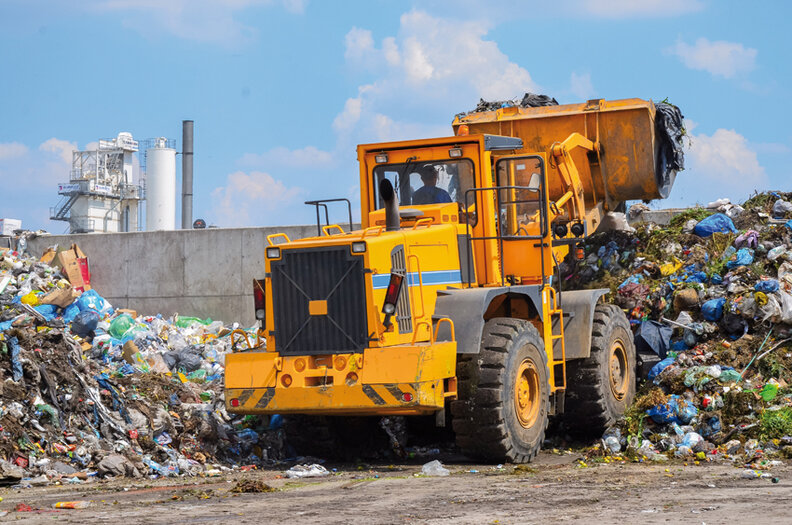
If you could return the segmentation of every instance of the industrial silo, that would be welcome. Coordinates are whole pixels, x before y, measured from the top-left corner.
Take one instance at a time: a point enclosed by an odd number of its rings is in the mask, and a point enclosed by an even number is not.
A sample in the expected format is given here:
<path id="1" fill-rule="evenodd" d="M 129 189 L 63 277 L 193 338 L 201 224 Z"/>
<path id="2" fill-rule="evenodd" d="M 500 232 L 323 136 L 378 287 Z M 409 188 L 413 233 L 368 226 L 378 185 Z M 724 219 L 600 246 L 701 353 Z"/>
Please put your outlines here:
<path id="1" fill-rule="evenodd" d="M 175 230 L 176 177 L 176 150 L 167 146 L 167 138 L 157 138 L 154 143 L 154 147 L 147 150 L 146 155 L 146 229 L 150 231 L 157 230 Z"/>

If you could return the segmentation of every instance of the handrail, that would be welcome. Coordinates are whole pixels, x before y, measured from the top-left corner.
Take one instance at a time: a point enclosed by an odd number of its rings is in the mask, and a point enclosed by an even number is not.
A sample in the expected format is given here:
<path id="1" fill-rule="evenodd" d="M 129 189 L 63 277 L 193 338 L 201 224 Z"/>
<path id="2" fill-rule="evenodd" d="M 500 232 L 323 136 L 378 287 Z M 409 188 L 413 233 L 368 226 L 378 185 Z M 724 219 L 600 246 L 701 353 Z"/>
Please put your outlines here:
<path id="1" fill-rule="evenodd" d="M 288 236 L 284 233 L 274 233 L 276 234 L 271 234 L 267 236 L 267 240 L 270 246 L 275 246 L 278 244 L 282 244 L 291 242 Z M 282 238 L 286 240 L 282 243 L 278 243 L 276 244 L 273 240 L 277 238 Z"/>
<path id="2" fill-rule="evenodd" d="M 415 258 L 417 267 L 417 272 L 419 280 L 419 293 L 421 300 L 421 314 L 414 317 L 420 318 L 425 316 L 425 308 L 423 292 L 422 275 L 420 265 L 420 259 L 414 254 L 408 254 L 408 262 L 411 258 Z M 412 298 L 412 290 L 409 286 L 409 267 L 408 269 L 408 289 L 410 289 L 412 303 L 415 304 L 415 302 Z"/>
<path id="3" fill-rule="evenodd" d="M 241 329 L 236 329 L 231 332 L 230 336 L 231 340 L 231 346 L 232 352 L 236 352 L 236 347 L 237 341 L 234 340 L 234 335 L 242 335 L 242 336 L 247 344 L 249 349 L 254 348 L 251 344 L 250 340 L 246 331 Z"/>
<path id="4" fill-rule="evenodd" d="M 334 235 L 329 232 L 334 228 L 338 229 L 341 232 L 335 235 L 341 235 L 345 234 L 345 232 L 341 226 L 337 224 L 330 224 L 332 225 L 327 225 L 322 227 L 322 230 L 325 235 L 329 237 Z"/>
<path id="5" fill-rule="evenodd" d="M 455 336 L 455 327 L 453 322 L 450 318 L 444 317 L 437 320 L 431 342 L 432 344 L 436 343 L 436 336 L 439 331 L 440 324 L 444 321 L 448 323 L 450 327 L 451 333 L 451 341 L 456 341 Z"/>
<path id="6" fill-rule="evenodd" d="M 425 217 L 417 220 L 413 226 L 411 230 L 415 230 L 419 228 L 419 226 L 423 226 L 427 227 L 433 223 L 434 222 L 434 218 L 430 217 Z"/>
<path id="7" fill-rule="evenodd" d="M 324 210 L 326 225 L 329 225 L 329 213 L 327 203 L 338 202 L 344 202 L 347 204 L 349 231 L 353 230 L 352 214 L 350 201 L 346 198 L 337 198 L 333 199 L 324 199 L 309 201 L 305 201 L 305 204 L 314 206 L 316 210 L 317 230 L 318 235 L 321 236 L 321 230 L 320 205 Z"/>
<path id="8" fill-rule="evenodd" d="M 382 226 L 374 226 L 366 228 L 361 235 L 361 238 L 365 238 L 368 237 L 370 232 L 374 232 L 372 236 L 377 236 L 381 235 L 381 234 L 385 228 L 385 226 L 380 225 Z"/>

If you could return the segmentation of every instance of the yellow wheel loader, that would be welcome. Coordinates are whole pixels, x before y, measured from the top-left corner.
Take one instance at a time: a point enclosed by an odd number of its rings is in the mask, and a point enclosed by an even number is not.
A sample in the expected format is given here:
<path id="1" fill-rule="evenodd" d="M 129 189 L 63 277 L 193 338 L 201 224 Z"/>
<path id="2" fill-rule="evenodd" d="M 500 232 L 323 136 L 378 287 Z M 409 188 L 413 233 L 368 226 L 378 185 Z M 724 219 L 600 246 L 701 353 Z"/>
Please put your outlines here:
<path id="1" fill-rule="evenodd" d="M 536 455 L 543 441 L 549 415 L 566 412 L 573 421 L 589 429 L 601 430 L 622 415 L 634 396 L 636 359 L 629 323 L 622 310 L 601 301 L 607 290 L 561 291 L 556 267 L 566 256 L 575 257 L 582 240 L 598 228 L 606 212 L 618 209 L 627 200 L 666 198 L 676 175 L 659 136 L 658 111 L 651 101 L 630 99 L 533 108 L 511 107 L 457 116 L 450 137 L 359 145 L 361 198 L 361 230 L 326 223 L 318 236 L 292 241 L 281 233 L 269 237 L 262 277 L 254 282 L 256 315 L 261 322 L 259 347 L 226 356 L 225 403 L 231 413 L 331 416 L 435 415 L 441 424 L 449 408 L 458 446 L 468 456 L 493 461 L 528 462 Z M 318 211 L 325 201 L 314 201 Z"/>

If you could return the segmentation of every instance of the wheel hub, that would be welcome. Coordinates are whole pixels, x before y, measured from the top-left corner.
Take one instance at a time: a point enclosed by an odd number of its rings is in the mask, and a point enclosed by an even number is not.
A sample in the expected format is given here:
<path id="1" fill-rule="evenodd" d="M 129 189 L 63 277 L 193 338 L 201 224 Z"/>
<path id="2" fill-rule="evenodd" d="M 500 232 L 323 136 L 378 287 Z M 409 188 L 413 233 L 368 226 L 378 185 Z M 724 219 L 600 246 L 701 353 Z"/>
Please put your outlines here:
<path id="1" fill-rule="evenodd" d="M 541 403 L 539 398 L 540 394 L 539 374 L 535 364 L 532 360 L 526 359 L 519 366 L 517 372 L 514 389 L 514 402 L 516 414 L 519 422 L 525 428 L 530 428 L 535 424 Z"/>
<path id="2" fill-rule="evenodd" d="M 623 343 L 619 339 L 613 343 L 610 351 L 609 368 L 609 383 L 613 395 L 617 400 L 622 401 L 626 396 L 629 389 L 629 382 L 630 372 L 627 365 L 627 354 Z"/>

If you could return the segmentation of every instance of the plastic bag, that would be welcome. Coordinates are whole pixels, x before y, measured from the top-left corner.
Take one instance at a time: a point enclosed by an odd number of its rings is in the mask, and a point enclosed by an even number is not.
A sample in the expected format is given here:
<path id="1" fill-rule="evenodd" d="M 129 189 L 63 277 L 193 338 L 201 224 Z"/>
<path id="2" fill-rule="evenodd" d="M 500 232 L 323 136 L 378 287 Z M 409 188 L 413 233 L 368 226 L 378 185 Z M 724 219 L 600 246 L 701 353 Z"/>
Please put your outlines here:
<path id="1" fill-rule="evenodd" d="M 767 260 L 773 261 L 782 256 L 786 251 L 786 245 L 782 245 L 775 247 L 771 249 L 767 252 Z"/>
<path id="2" fill-rule="evenodd" d="M 81 311 L 84 311 L 90 309 L 97 311 L 102 317 L 113 312 L 113 308 L 109 303 L 94 290 L 92 289 L 86 291 L 77 299 L 76 303 Z"/>
<path id="3" fill-rule="evenodd" d="M 724 233 L 738 233 L 731 219 L 726 215 L 721 213 L 717 213 L 706 218 L 699 222 L 694 228 L 694 233 L 700 237 L 708 237 L 717 232 Z"/>
<path id="4" fill-rule="evenodd" d="M 650 371 L 647 378 L 649 381 L 653 381 L 656 377 L 675 362 L 675 358 L 665 358 L 659 362 L 654 365 Z"/>
<path id="5" fill-rule="evenodd" d="M 719 298 L 715 299 L 712 299 L 704 303 L 701 308 L 702 315 L 706 321 L 717 322 L 722 318 L 724 306 L 726 301 L 725 298 Z"/>
<path id="6" fill-rule="evenodd" d="M 430 476 L 449 476 L 450 474 L 449 470 L 446 469 L 439 460 L 433 460 L 423 465 L 421 472 L 423 475 Z"/>
<path id="7" fill-rule="evenodd" d="M 135 320 L 128 314 L 125 313 L 119 316 L 118 316 L 111 321 L 108 333 L 112 336 L 118 339 L 123 338 L 129 330 L 135 326 Z"/>
<path id="8" fill-rule="evenodd" d="M 744 247 L 755 249 L 758 245 L 758 241 L 759 233 L 754 230 L 749 230 L 737 237 L 734 242 L 735 247 L 739 248 Z"/>
<path id="9" fill-rule="evenodd" d="M 95 310 L 88 309 L 77 314 L 71 324 L 71 331 L 82 338 L 87 336 L 96 329 L 99 321 L 99 315 Z"/>
<path id="10" fill-rule="evenodd" d="M 673 395 L 668 398 L 668 403 L 656 405 L 645 412 L 657 423 L 663 424 L 668 423 L 680 423 L 685 424 L 698 414 L 698 410 L 694 405 L 678 395 Z"/>
<path id="11" fill-rule="evenodd" d="M 754 255 L 753 251 L 749 248 L 742 248 L 737 251 L 737 253 L 727 262 L 726 267 L 731 270 L 740 266 L 744 266 L 753 263 L 754 259 Z"/>
<path id="12" fill-rule="evenodd" d="M 763 320 L 769 319 L 775 323 L 781 323 L 792 324 L 792 296 L 781 289 L 776 292 L 767 295 L 767 303 L 761 309 L 763 316 Z"/>
<path id="13" fill-rule="evenodd" d="M 330 473 L 326 468 L 318 464 L 312 464 L 310 465 L 297 465 L 286 471 L 286 476 L 289 478 L 298 478 L 321 477 L 328 476 Z"/>
<path id="14" fill-rule="evenodd" d="M 763 292 L 764 294 L 777 292 L 779 288 L 779 281 L 772 279 L 767 279 L 759 281 L 755 284 L 754 289 L 756 291 Z"/>
<path id="15" fill-rule="evenodd" d="M 789 202 L 782 199 L 778 199 L 774 204 L 772 210 L 772 214 L 774 218 L 782 218 L 788 213 L 792 212 L 792 203 Z"/>
<path id="16" fill-rule="evenodd" d="M 58 308 L 56 305 L 48 304 L 40 305 L 34 307 L 35 310 L 44 316 L 47 322 L 54 320 L 56 316 Z"/>
<path id="17" fill-rule="evenodd" d="M 657 355 L 664 360 L 670 347 L 670 340 L 674 329 L 655 321 L 649 320 L 641 323 L 635 335 L 634 339 L 636 350 L 646 352 L 653 352 Z"/>

